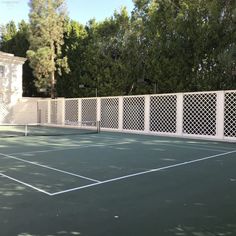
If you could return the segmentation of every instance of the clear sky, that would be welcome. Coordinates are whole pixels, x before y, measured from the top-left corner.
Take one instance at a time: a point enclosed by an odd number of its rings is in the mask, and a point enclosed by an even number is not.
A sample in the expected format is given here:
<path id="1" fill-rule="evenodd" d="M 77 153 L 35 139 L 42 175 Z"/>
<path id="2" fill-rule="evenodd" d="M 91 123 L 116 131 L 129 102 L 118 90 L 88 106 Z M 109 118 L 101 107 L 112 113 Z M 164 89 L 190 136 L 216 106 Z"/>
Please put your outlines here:
<path id="1" fill-rule="evenodd" d="M 114 10 L 119 10 L 123 6 L 127 7 L 128 12 L 132 11 L 134 6 L 132 0 L 65 0 L 67 4 L 68 12 L 71 19 L 78 21 L 83 24 L 86 24 L 90 19 L 94 18 L 98 21 L 102 21 L 107 17 L 113 16 Z M 12 20 L 17 23 L 23 19 L 28 21 L 28 17 L 29 9 L 28 4 L 29 0 L 0 0 L 0 25 L 8 22 Z"/>

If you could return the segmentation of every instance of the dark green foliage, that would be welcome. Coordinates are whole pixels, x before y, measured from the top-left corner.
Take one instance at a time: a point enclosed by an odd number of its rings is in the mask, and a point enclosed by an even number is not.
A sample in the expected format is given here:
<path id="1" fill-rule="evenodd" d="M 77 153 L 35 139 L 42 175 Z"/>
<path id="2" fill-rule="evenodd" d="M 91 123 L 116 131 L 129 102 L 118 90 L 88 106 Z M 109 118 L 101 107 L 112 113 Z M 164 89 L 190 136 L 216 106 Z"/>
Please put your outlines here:
<path id="1" fill-rule="evenodd" d="M 28 50 L 29 46 L 28 38 L 29 26 L 25 21 L 21 21 L 17 27 L 14 22 L 10 22 L 1 28 L 2 38 L 1 36 L 0 46 L 0 50 L 4 52 L 12 53 L 17 56 L 24 57 L 26 57 L 26 51 Z M 37 90 L 34 84 L 34 78 L 28 61 L 27 60 L 23 66 L 23 95 L 26 96 L 37 96 Z"/>
<path id="2" fill-rule="evenodd" d="M 61 75 L 63 68 L 65 72 L 69 72 L 67 61 L 67 57 L 62 57 L 61 47 L 64 43 L 64 28 L 66 13 L 65 5 L 64 4 L 64 0 L 31 0 L 29 3 L 30 8 L 30 12 L 29 16 L 30 20 L 30 26 L 29 37 L 30 47 L 27 52 L 27 56 L 30 62 L 30 66 L 33 68 L 33 72 L 36 79 L 36 85 L 39 89 L 50 90 L 51 99 L 56 97 L 56 89 L 57 75 Z"/>

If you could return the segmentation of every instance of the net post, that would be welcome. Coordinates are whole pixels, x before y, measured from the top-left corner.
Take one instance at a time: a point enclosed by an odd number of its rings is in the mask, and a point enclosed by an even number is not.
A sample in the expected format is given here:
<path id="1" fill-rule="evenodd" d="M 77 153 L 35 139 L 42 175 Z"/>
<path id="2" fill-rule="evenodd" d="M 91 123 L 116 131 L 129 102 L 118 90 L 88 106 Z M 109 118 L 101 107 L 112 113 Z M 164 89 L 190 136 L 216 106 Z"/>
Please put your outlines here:
<path id="1" fill-rule="evenodd" d="M 28 136 L 28 125 L 26 123 L 25 128 L 24 136 Z"/>
<path id="2" fill-rule="evenodd" d="M 101 122 L 99 121 L 95 122 L 97 123 L 97 133 L 100 133 L 101 129 L 100 131 L 100 126 Z"/>

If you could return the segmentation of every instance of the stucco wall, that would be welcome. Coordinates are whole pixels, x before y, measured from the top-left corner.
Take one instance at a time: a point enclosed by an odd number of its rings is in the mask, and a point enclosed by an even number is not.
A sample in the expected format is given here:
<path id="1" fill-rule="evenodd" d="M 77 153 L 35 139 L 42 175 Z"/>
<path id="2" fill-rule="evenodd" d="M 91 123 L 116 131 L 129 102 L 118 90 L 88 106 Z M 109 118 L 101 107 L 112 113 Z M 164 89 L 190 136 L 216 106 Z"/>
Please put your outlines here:
<path id="1" fill-rule="evenodd" d="M 18 99 L 22 97 L 22 66 L 25 60 L 25 58 L 16 57 L 12 54 L 4 53 L 0 52 L 0 65 L 4 67 L 4 77 L 0 76 L 0 98 L 2 103 L 9 104 L 16 103 Z"/>
<path id="2" fill-rule="evenodd" d="M 22 124 L 26 124 L 37 123 L 37 102 L 39 98 L 20 98 L 14 106 L 12 106 L 12 110 L 11 123 Z"/>

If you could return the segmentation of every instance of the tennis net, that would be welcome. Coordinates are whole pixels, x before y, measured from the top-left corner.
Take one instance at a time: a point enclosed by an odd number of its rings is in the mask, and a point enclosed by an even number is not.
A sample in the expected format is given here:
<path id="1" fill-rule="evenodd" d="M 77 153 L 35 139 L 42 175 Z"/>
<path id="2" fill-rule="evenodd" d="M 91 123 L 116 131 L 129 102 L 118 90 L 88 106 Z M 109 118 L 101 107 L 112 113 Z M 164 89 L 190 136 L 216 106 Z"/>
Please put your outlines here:
<path id="1" fill-rule="evenodd" d="M 35 124 L 0 124 L 0 137 L 6 137 L 27 136 L 53 136 L 74 135 L 84 134 L 99 133 L 100 131 L 100 122 L 96 121 L 81 121 L 83 122 L 78 122 L 68 123 L 63 125 L 55 124 L 43 124 L 39 123 Z"/>

